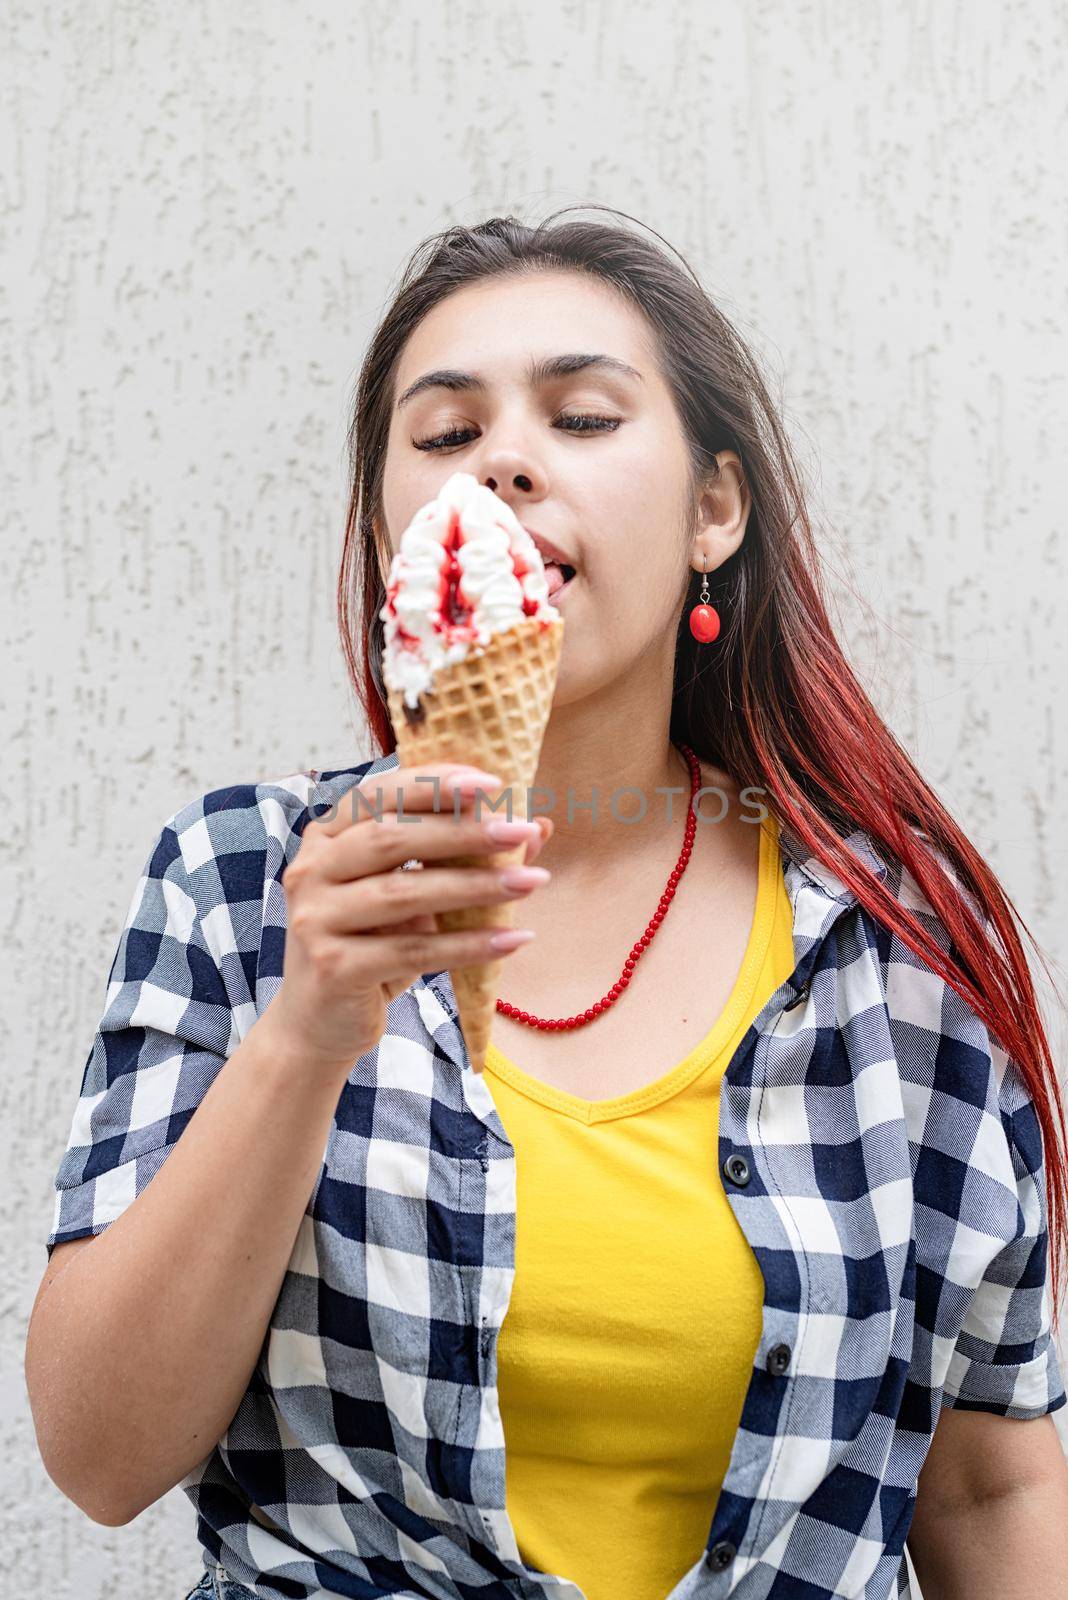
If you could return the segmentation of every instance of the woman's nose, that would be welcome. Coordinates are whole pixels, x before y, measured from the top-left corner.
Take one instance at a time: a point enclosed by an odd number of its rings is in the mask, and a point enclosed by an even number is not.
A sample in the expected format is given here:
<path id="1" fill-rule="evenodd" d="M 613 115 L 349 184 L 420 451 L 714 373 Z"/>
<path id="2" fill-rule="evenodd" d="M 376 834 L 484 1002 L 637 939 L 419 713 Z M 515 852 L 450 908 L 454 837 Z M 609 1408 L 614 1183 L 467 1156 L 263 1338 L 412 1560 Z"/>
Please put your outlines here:
<path id="1" fill-rule="evenodd" d="M 532 483 L 530 479 L 526 474 L 518 473 L 513 476 L 514 486 L 528 493 L 532 487 Z M 498 492 L 498 481 L 492 476 L 488 476 L 486 480 L 486 486 L 494 492 Z"/>

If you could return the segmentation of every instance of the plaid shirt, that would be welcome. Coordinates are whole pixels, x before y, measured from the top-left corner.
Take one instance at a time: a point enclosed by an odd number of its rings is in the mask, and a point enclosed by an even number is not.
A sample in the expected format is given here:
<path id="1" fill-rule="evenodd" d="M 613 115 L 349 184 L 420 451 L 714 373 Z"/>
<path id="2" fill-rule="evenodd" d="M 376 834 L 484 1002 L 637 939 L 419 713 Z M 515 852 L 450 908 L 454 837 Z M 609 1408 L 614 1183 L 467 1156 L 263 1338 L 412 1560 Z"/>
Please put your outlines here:
<path id="1" fill-rule="evenodd" d="M 910 1595 L 902 1553 L 922 1467 L 942 1404 L 1025 1419 L 1056 1410 L 1067 1399 L 1051 1334 L 1041 1129 L 1018 1072 L 956 993 L 865 911 L 845 885 L 783 830 L 782 851 L 797 965 L 749 1026 L 722 1079 L 717 1160 L 726 1196 L 766 1281 L 763 1326 L 722 1492 L 710 1509 L 707 1543 L 669 1600 L 822 1600 Z M 515 1158 L 485 1079 L 469 1069 L 447 972 L 427 973 L 389 1005 L 385 1036 L 349 1073 L 252 1379 L 225 1436 L 182 1484 L 197 1511 L 197 1533 L 208 1563 L 263 1596 L 433 1597 L 444 1600 L 584 1600 L 574 1582 L 524 1565 L 505 1507 L 505 1442 L 497 1400 L 497 1341 L 515 1269 Z M 284 873 L 306 826 L 366 775 L 396 766 L 396 758 L 208 793 L 164 823 L 130 903 L 56 1185 L 53 1244 L 101 1232 L 153 1179 L 219 1070 L 279 990 L 285 931 Z M 859 829 L 847 842 L 949 944 L 912 877 L 883 862 Z"/>

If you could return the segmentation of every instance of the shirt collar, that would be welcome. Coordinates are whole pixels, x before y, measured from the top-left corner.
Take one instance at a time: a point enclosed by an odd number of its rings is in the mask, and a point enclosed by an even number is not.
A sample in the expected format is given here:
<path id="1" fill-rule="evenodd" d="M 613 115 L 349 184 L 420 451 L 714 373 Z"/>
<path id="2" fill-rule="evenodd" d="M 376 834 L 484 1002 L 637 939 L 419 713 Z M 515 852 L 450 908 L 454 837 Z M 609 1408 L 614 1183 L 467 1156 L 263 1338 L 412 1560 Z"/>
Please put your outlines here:
<path id="1" fill-rule="evenodd" d="M 780 821 L 780 844 L 786 855 L 814 885 L 833 900 L 848 906 L 858 902 L 857 894 L 809 848 L 794 829 L 785 822 Z M 867 832 L 856 826 L 843 837 L 843 842 L 864 866 L 868 867 L 880 881 L 885 879 L 889 870 L 888 863 L 876 850 Z"/>

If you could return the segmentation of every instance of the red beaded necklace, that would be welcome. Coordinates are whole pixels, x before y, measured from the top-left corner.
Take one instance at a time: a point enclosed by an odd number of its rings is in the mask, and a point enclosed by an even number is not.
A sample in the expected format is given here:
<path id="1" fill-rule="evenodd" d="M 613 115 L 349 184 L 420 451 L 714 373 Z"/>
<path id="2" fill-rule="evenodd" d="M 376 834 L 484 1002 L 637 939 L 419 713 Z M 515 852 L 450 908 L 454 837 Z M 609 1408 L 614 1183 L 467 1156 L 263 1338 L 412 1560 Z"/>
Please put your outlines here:
<path id="1" fill-rule="evenodd" d="M 676 891 L 678 884 L 691 856 L 696 826 L 695 797 L 700 787 L 701 777 L 698 759 L 688 746 L 681 744 L 677 746 L 689 764 L 691 785 L 683 846 L 677 861 L 668 878 L 665 890 L 643 934 L 631 949 L 618 979 L 604 996 L 585 1011 L 566 1018 L 539 1018 L 498 998 L 496 1002 L 497 1011 L 521 1023 L 547 1031 L 560 1031 L 578 1028 L 592 1021 L 617 1001 L 629 983 L 638 962 L 656 934 Z"/>

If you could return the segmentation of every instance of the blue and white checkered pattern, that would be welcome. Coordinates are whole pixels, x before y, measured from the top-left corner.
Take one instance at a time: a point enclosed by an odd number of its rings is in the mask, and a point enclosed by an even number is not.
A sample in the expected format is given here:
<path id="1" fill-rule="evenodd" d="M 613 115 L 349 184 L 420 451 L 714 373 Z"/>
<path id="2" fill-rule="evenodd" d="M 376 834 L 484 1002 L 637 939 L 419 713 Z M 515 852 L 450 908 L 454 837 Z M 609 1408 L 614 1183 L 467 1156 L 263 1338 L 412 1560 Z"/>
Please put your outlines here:
<path id="1" fill-rule="evenodd" d="M 1067 1399 L 1050 1332 L 1043 1152 L 1039 1122 L 1018 1073 L 960 997 L 861 907 L 844 883 L 782 831 L 783 865 L 792 911 L 796 969 L 754 1019 L 722 1079 L 718 1160 L 727 1198 L 766 1281 L 763 1328 L 722 1493 L 710 1512 L 707 1545 L 667 1600 L 823 1600 L 910 1594 L 902 1553 L 922 1467 L 942 1404 L 1034 1419 Z M 208 1561 L 262 1596 L 397 1596 L 417 1600 L 584 1600 L 574 1582 L 524 1565 L 505 1506 L 505 1443 L 496 1394 L 496 1345 L 515 1270 L 515 1157 L 484 1078 L 469 1069 L 447 972 L 426 974 L 392 1003 L 380 1045 L 357 1061 L 341 1093 L 324 1155 L 253 1377 L 226 1435 L 182 1484 L 198 1512 L 197 1531 Z M 365 776 L 397 765 L 395 756 L 347 769 L 212 792 L 183 807 L 163 825 L 130 904 L 57 1181 L 52 1245 L 102 1231 L 151 1181 L 216 1075 L 279 989 L 285 929 L 282 877 L 306 825 Z M 949 944 L 912 877 L 884 863 L 859 829 L 847 842 Z M 768 1352 L 788 1346 L 786 1371 Z"/>

